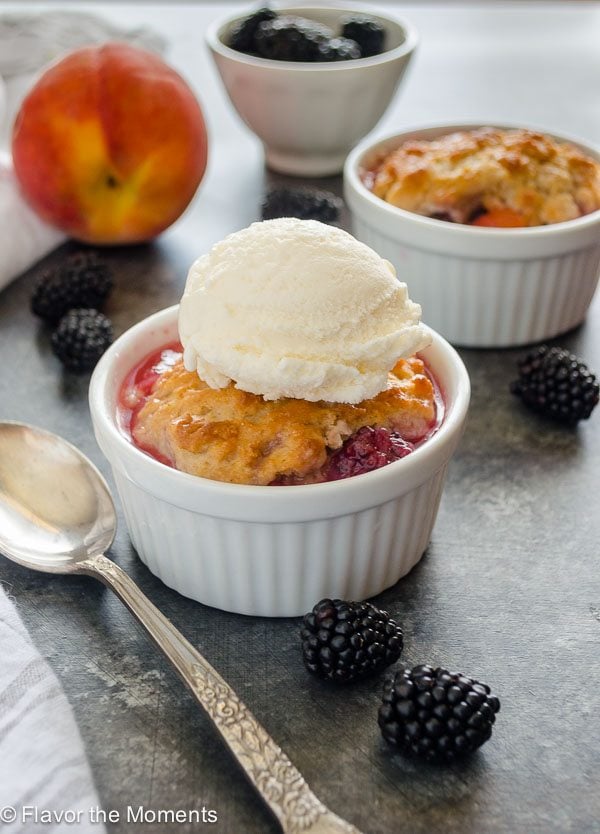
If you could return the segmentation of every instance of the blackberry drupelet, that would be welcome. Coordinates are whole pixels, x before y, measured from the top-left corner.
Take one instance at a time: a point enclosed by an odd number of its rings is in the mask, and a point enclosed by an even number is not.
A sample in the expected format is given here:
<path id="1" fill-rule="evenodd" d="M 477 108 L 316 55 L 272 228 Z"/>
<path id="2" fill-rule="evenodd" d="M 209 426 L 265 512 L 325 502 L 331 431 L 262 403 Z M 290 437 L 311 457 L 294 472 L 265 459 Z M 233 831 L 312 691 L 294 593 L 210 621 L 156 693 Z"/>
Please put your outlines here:
<path id="1" fill-rule="evenodd" d="M 275 187 L 268 191 L 262 204 L 261 215 L 263 220 L 273 219 L 283 217 L 295 217 L 301 219 L 312 219 L 327 223 L 334 223 L 338 221 L 343 203 L 341 199 L 331 192 L 302 186 L 296 187 Z"/>
<path id="2" fill-rule="evenodd" d="M 349 602 L 338 599 L 323 599 L 304 617 L 301 632 L 303 659 L 307 670 L 318 677 L 340 683 L 345 683 L 372 675 L 380 671 L 398 659 L 403 648 L 403 635 L 401 627 L 384 612 L 367 602 Z"/>
<path id="3" fill-rule="evenodd" d="M 365 15 L 357 15 L 346 18 L 342 24 L 342 37 L 355 41 L 358 45 L 360 49 L 362 57 L 370 57 L 384 52 L 385 31 L 382 25 L 373 18 Z"/>
<path id="4" fill-rule="evenodd" d="M 342 447 L 332 454 L 328 462 L 326 476 L 326 480 L 338 480 L 370 472 L 406 456 L 414 449 L 413 445 L 403 439 L 399 434 L 384 427 L 363 426 L 346 440 Z"/>
<path id="5" fill-rule="evenodd" d="M 560 422 L 573 426 L 580 420 L 589 418 L 599 399 L 600 390 L 598 380 L 579 357 L 562 348 L 543 345 L 522 358 L 518 364 L 519 378 L 511 383 L 510 391 L 521 398 L 524 404 L 532 410 Z"/>
<path id="6" fill-rule="evenodd" d="M 345 38 L 333 38 L 323 42 L 319 47 L 319 61 L 327 62 L 353 60 L 361 58 L 361 49 L 355 41 Z"/>
<path id="7" fill-rule="evenodd" d="M 259 9 L 239 22 L 231 31 L 228 44 L 231 48 L 244 53 L 251 54 L 256 54 L 255 36 L 259 26 L 262 22 L 273 20 L 277 17 L 277 13 L 268 7 L 264 7 Z"/>
<path id="8" fill-rule="evenodd" d="M 35 286 L 31 300 L 31 308 L 33 313 L 46 321 L 55 322 L 70 309 L 78 307 L 100 308 L 113 288 L 113 279 L 108 265 L 93 252 L 80 252 L 68 256 L 65 261 L 54 270 L 45 272 Z"/>
<path id="9" fill-rule="evenodd" d="M 273 60 L 310 62 L 319 60 L 319 48 L 322 43 L 332 38 L 333 34 L 331 30 L 317 23 L 300 17 L 288 16 L 283 16 L 260 23 L 256 32 L 255 43 L 257 53 L 262 57 Z"/>
<path id="10" fill-rule="evenodd" d="M 490 738 L 496 714 L 500 708 L 500 702 L 487 685 L 460 674 L 427 665 L 419 665 L 412 668 L 403 668 L 385 685 L 382 704 L 379 709 L 378 722 L 384 738 L 404 754 L 420 757 L 430 762 L 450 762 L 475 750 Z"/>
<path id="11" fill-rule="evenodd" d="M 51 343 L 53 352 L 68 370 L 75 372 L 82 372 L 92 369 L 113 340 L 113 331 L 111 322 L 106 316 L 94 309 L 72 309 L 61 318 L 57 328 L 52 335 Z"/>

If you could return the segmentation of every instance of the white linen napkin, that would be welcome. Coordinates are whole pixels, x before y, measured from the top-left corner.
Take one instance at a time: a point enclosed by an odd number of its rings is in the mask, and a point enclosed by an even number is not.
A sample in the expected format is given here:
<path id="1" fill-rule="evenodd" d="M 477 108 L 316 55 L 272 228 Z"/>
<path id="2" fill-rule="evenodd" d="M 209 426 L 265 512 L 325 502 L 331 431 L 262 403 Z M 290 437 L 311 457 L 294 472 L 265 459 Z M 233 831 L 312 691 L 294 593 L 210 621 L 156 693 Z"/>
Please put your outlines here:
<path id="1" fill-rule="evenodd" d="M 12 603 L 0 584 L 0 830 L 9 834 L 24 832 L 28 834 L 73 834 L 74 830 L 81 834 L 103 834 L 105 825 L 94 821 L 93 809 L 98 809 L 99 803 L 80 735 L 71 709 L 55 675 L 33 645 Z M 42 810 L 54 816 L 48 821 L 43 821 Z"/>
<path id="2" fill-rule="evenodd" d="M 0 291 L 4 288 L 9 282 L 39 260 L 64 240 L 65 235 L 45 223 L 30 209 L 21 196 L 13 173 L 9 155 L 0 151 Z"/>

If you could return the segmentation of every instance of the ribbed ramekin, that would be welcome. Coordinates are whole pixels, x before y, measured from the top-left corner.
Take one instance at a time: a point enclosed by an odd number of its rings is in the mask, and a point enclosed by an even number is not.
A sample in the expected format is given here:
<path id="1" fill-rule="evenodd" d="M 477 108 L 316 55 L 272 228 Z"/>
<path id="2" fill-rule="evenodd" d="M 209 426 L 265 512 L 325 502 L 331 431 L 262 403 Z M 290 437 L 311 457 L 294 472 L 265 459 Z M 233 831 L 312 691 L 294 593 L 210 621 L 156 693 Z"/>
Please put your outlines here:
<path id="1" fill-rule="evenodd" d="M 600 267 L 600 210 L 572 221 L 545 226 L 511 229 L 485 228 L 451 223 L 425 217 L 395 207 L 374 195 L 363 182 L 361 175 L 385 155 L 409 139 L 431 139 L 454 131 L 474 129 L 483 125 L 471 123 L 410 130 L 357 146 L 347 158 L 344 171 L 345 198 L 352 213 L 354 235 L 394 264 L 401 279 L 409 285 L 412 298 L 421 304 L 425 321 L 452 343 L 467 347 L 511 347 L 545 340 L 566 332 L 583 322 L 597 285 Z M 571 142 L 593 158 L 600 160 L 600 150 L 572 138 L 543 131 L 557 140 Z"/>
<path id="2" fill-rule="evenodd" d="M 117 396 L 126 374 L 146 355 L 177 338 L 177 307 L 170 307 L 135 325 L 112 345 L 95 368 L 90 387 L 90 407 L 97 442 L 111 465 L 133 545 L 146 566 L 168 586 L 205 604 L 237 613 L 267 616 L 293 616 L 302 614 L 325 596 L 358 599 L 370 597 L 392 585 L 415 565 L 427 547 L 436 515 L 448 463 L 462 432 L 470 396 L 469 378 L 461 359 L 445 340 L 432 331 L 432 344 L 422 354 L 440 385 L 447 411 L 438 432 L 408 456 L 376 471 L 338 482 L 292 487 L 244 486 L 209 480 L 174 470 L 138 450 L 120 430 L 117 420 Z"/>

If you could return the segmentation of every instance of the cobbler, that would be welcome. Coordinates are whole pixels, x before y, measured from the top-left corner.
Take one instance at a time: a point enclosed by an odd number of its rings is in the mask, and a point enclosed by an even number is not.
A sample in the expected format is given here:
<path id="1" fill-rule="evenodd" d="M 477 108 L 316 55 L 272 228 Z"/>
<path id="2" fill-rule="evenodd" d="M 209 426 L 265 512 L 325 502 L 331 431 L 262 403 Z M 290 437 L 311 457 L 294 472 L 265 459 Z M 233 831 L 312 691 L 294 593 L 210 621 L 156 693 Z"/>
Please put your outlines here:
<path id="1" fill-rule="evenodd" d="M 261 396 L 242 391 L 231 385 L 222 389 L 209 388 L 195 372 L 186 371 L 183 365 L 181 344 L 173 343 L 147 357 L 130 372 L 120 391 L 120 424 L 138 448 L 181 471 L 214 480 L 251 485 L 301 485 L 341 479 L 373 470 L 404 457 L 433 434 L 443 417 L 443 401 L 433 378 L 423 361 L 418 356 L 400 360 L 389 375 L 387 388 L 372 398 L 355 405 L 287 398 L 268 401 Z"/>
<path id="2" fill-rule="evenodd" d="M 383 158 L 371 171 L 365 173 L 365 182 L 374 194 L 394 206 L 432 218 L 479 226 L 518 227 L 538 226 L 572 220 L 600 209 L 600 164 L 574 146 L 525 129 L 481 129 L 454 132 L 431 140 L 409 140 Z"/>

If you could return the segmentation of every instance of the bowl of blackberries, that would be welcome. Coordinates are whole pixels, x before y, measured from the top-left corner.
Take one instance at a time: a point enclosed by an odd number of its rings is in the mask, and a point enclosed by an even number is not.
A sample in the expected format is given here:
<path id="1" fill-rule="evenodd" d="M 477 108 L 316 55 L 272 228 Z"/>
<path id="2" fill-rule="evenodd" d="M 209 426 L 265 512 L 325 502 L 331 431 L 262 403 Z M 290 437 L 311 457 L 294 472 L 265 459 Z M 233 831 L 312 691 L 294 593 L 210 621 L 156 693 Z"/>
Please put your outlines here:
<path id="1" fill-rule="evenodd" d="M 283 9 L 263 7 L 212 22 L 207 31 L 207 42 L 229 97 L 238 114 L 264 144 L 267 165 L 277 172 L 300 176 L 325 176 L 340 173 L 349 150 L 374 128 L 385 112 L 400 84 L 417 44 L 417 33 L 407 22 L 382 12 L 359 11 L 355 8 L 294 6 Z"/>

